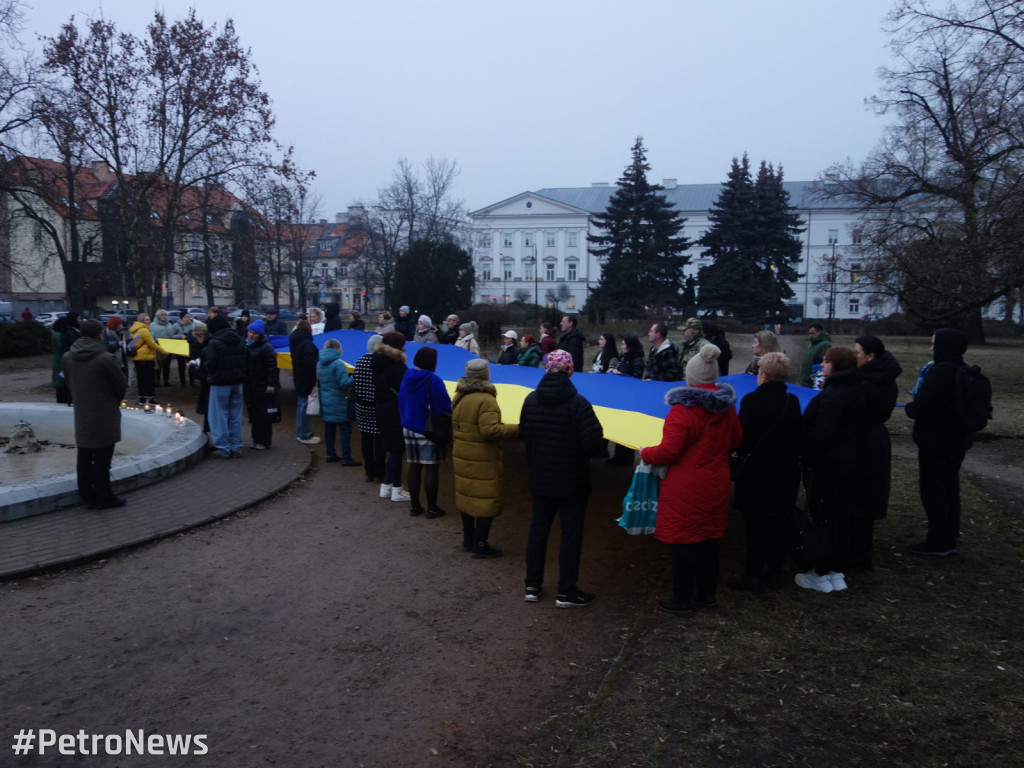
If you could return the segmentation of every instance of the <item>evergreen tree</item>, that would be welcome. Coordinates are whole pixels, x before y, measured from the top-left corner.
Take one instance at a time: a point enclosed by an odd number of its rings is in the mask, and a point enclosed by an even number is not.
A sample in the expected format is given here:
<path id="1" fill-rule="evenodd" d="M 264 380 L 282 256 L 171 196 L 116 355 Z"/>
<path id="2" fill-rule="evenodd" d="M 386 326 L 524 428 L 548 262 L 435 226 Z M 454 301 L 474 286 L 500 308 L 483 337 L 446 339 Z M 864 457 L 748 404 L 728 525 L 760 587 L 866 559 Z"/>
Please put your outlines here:
<path id="1" fill-rule="evenodd" d="M 595 307 L 619 316 L 638 316 L 646 306 L 660 309 L 680 305 L 683 276 L 683 268 L 689 259 L 682 254 L 690 247 L 689 241 L 679 233 L 686 219 L 660 193 L 663 188 L 649 183 L 647 178 L 648 166 L 642 138 L 638 137 L 632 149 L 632 163 L 627 166 L 605 211 L 593 217 L 593 221 L 601 229 L 601 234 L 588 236 L 592 254 L 604 259 L 599 283 L 589 300 Z"/>
<path id="2" fill-rule="evenodd" d="M 424 313 L 437 322 L 455 308 L 469 307 L 471 303 L 474 280 L 474 271 L 469 253 L 452 241 L 436 242 L 417 240 L 397 259 L 394 293 L 397 302 L 409 305 L 417 314 Z"/>
<path id="3" fill-rule="evenodd" d="M 742 159 L 734 159 L 727 179 L 709 215 L 712 225 L 699 242 L 713 262 L 699 270 L 699 306 L 706 311 L 719 311 L 743 317 L 760 317 L 764 310 L 776 311 L 784 309 L 784 301 L 793 295 L 788 283 L 799 278 L 794 265 L 799 263 L 802 247 L 797 235 L 803 231 L 797 214 L 782 183 L 783 172 L 762 161 L 755 183 L 751 177 L 748 157 L 744 155 Z"/>

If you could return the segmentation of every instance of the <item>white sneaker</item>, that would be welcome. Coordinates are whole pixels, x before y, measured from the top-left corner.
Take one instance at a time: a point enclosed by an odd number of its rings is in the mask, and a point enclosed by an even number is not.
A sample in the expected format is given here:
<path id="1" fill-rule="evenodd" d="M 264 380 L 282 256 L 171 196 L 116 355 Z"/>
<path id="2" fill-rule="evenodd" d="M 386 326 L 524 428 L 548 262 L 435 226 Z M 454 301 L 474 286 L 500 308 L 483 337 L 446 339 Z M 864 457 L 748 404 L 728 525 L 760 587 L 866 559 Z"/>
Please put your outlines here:
<path id="1" fill-rule="evenodd" d="M 411 495 L 400 487 L 393 487 L 391 491 L 391 500 L 397 502 L 411 501 Z"/>
<path id="2" fill-rule="evenodd" d="M 812 569 L 805 573 L 798 573 L 795 577 L 795 583 L 799 586 L 803 588 L 821 592 L 828 593 L 833 591 L 833 587 L 831 579 L 826 575 L 819 575 Z"/>
<path id="3" fill-rule="evenodd" d="M 300 438 L 302 437 L 297 438 L 298 442 L 305 444 L 318 444 L 321 442 L 319 437 L 314 436 L 309 438 Z"/>
<path id="4" fill-rule="evenodd" d="M 389 498 L 392 494 L 393 487 L 392 484 L 388 484 L 382 483 L 380 486 L 380 498 L 384 499 Z"/>
<path id="5" fill-rule="evenodd" d="M 826 577 L 831 581 L 832 591 L 843 591 L 848 588 L 844 574 L 832 571 Z"/>

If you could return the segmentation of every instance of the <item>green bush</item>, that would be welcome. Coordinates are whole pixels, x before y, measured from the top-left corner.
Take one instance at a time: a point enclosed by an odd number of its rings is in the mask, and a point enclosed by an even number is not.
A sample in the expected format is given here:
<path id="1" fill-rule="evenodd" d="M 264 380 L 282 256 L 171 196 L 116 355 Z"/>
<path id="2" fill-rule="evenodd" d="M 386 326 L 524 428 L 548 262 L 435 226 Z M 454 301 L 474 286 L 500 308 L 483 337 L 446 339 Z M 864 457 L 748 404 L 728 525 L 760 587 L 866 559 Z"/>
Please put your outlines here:
<path id="1" fill-rule="evenodd" d="M 0 323 L 0 357 L 24 357 L 37 355 L 49 351 L 51 343 L 51 331 L 35 321 L 26 322 L 22 321 L 14 323 Z"/>

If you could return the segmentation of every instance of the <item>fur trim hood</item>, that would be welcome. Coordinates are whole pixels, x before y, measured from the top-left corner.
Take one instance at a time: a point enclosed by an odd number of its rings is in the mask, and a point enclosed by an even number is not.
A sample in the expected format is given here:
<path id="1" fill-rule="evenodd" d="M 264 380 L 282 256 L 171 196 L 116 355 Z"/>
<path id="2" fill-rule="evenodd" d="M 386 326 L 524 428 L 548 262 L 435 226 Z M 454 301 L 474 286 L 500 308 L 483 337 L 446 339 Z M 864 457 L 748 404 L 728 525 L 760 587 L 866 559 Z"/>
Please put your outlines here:
<path id="1" fill-rule="evenodd" d="M 456 393 L 459 397 L 478 392 L 482 392 L 496 397 L 497 392 L 496 387 L 489 381 L 481 379 L 461 377 L 457 380 Z"/>
<path id="2" fill-rule="evenodd" d="M 737 400 L 735 389 L 729 384 L 722 382 L 717 385 L 717 389 L 685 386 L 677 387 L 668 390 L 665 395 L 665 402 L 669 405 L 681 405 L 685 407 L 691 407 L 698 406 L 713 414 L 727 410 L 730 406 L 734 406 Z"/>
<path id="3" fill-rule="evenodd" d="M 401 350 L 383 343 L 382 341 L 375 346 L 374 354 L 382 355 L 398 362 L 405 364 L 407 360 L 406 354 Z"/>

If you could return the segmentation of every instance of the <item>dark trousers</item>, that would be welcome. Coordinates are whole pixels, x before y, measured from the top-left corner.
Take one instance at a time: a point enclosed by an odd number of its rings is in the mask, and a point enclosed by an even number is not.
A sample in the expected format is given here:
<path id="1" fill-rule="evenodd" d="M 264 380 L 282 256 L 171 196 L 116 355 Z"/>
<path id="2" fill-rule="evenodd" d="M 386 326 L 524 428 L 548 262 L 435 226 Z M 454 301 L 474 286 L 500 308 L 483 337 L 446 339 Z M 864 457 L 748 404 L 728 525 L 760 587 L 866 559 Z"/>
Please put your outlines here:
<path id="1" fill-rule="evenodd" d="M 373 479 L 383 482 L 383 466 L 377 462 L 377 451 L 378 435 L 366 432 L 361 432 L 361 444 L 362 456 L 364 464 L 364 471 L 367 478 Z"/>
<path id="2" fill-rule="evenodd" d="M 266 399 L 261 397 L 253 401 L 247 401 L 247 410 L 251 428 L 251 436 L 253 442 L 269 447 L 272 445 L 273 426 L 266 408 Z"/>
<path id="3" fill-rule="evenodd" d="M 779 584 L 781 577 L 781 571 L 787 551 L 792 523 L 786 515 L 765 515 L 745 512 L 743 515 L 746 541 L 746 557 L 745 574 L 747 578 L 769 584 Z"/>
<path id="4" fill-rule="evenodd" d="M 96 449 L 78 448 L 77 453 L 77 483 L 79 495 L 85 504 L 95 504 L 107 502 L 114 498 L 110 483 L 110 469 L 115 445 Z"/>
<path id="5" fill-rule="evenodd" d="M 944 446 L 937 448 L 919 448 L 919 477 L 920 495 L 928 520 L 927 543 L 942 547 L 954 547 L 960 531 L 960 470 L 966 450 L 958 446 Z"/>
<path id="6" fill-rule="evenodd" d="M 161 361 L 162 378 L 164 386 L 169 386 L 170 382 L 170 372 L 172 360 L 176 360 L 180 385 L 183 389 L 186 385 L 186 371 L 187 359 L 179 355 L 165 355 Z"/>
<path id="7" fill-rule="evenodd" d="M 704 599 L 714 598 L 717 588 L 719 565 L 719 539 L 712 539 L 690 544 L 671 544 L 673 573 L 672 578 L 673 598 L 689 603 L 693 598 L 695 588 L 697 596 Z"/>
<path id="8" fill-rule="evenodd" d="M 474 517 L 465 513 L 461 513 L 462 524 L 463 528 L 463 541 L 462 545 L 463 549 L 471 549 L 479 545 L 482 546 L 488 544 L 489 533 L 494 519 L 490 517 Z"/>
<path id="9" fill-rule="evenodd" d="M 154 360 L 134 360 L 134 364 L 136 376 L 136 380 L 140 401 L 145 398 L 152 399 L 155 395 L 156 380 L 155 373 Z"/>
<path id="10" fill-rule="evenodd" d="M 341 458 L 345 461 L 349 461 L 352 459 L 351 450 L 351 438 L 352 426 L 351 422 L 346 420 L 342 422 L 323 422 L 324 426 L 324 439 L 326 450 L 326 457 L 337 456 L 334 445 L 336 431 L 339 435 L 340 450 Z"/>
<path id="11" fill-rule="evenodd" d="M 547 543 L 552 525 L 556 516 L 560 519 L 559 575 L 558 594 L 570 594 L 577 588 L 587 497 L 564 499 L 534 496 L 526 553 L 526 586 L 540 587 L 543 583 L 545 570 Z"/>
<path id="12" fill-rule="evenodd" d="M 847 565 L 856 568 L 871 568 L 875 519 L 853 515 L 850 519 L 850 551 Z"/>
<path id="13" fill-rule="evenodd" d="M 410 463 L 408 467 L 407 487 L 411 497 L 413 507 L 420 507 L 419 501 L 421 487 L 425 492 L 427 509 L 437 509 L 437 500 L 439 485 L 439 464 L 430 464 Z"/>

